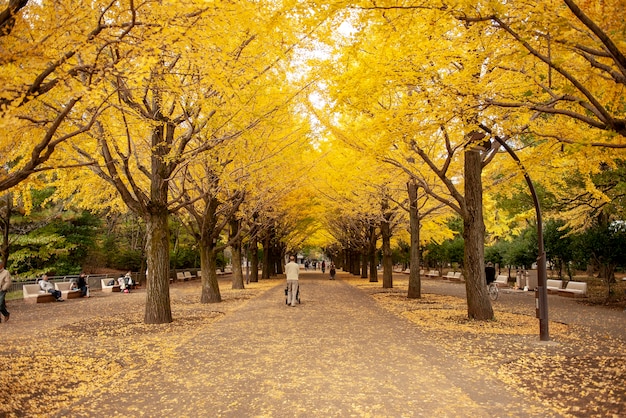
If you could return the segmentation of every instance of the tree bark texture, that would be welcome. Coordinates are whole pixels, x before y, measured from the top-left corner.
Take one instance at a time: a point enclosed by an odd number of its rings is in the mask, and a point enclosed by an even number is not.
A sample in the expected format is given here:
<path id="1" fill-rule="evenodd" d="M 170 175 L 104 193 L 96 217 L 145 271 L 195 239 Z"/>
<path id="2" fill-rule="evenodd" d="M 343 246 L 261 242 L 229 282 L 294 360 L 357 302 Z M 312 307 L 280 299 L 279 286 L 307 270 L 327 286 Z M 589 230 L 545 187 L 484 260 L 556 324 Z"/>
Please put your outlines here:
<path id="1" fill-rule="evenodd" d="M 382 206 L 383 210 L 383 219 L 380 226 L 382 239 L 383 270 L 383 288 L 393 288 L 393 280 L 392 276 L 393 272 L 393 266 L 391 244 L 391 230 L 390 219 L 391 215 L 388 210 L 388 205 L 385 201 Z"/>
<path id="2" fill-rule="evenodd" d="M 250 282 L 258 282 L 259 280 L 258 270 L 259 268 L 258 253 L 258 249 L 256 237 L 251 240 L 250 247 L 249 255 L 250 265 Z"/>
<path id="3" fill-rule="evenodd" d="M 172 318 L 169 289 L 169 278 L 170 274 L 169 263 L 169 236 L 168 213 L 164 208 L 163 210 L 157 210 L 146 217 L 146 224 L 147 240 L 146 247 L 148 276 L 146 286 L 146 300 L 144 322 L 147 324 L 159 324 L 172 322 Z"/>
<path id="4" fill-rule="evenodd" d="M 361 278 L 368 278 L 368 259 L 369 259 L 368 255 L 368 251 L 366 249 L 362 251 L 361 260 Z"/>
<path id="5" fill-rule="evenodd" d="M 495 318 L 487 290 L 484 268 L 484 240 L 485 228 L 483 215 L 482 192 L 482 181 L 481 177 L 482 167 L 482 157 L 480 151 L 468 149 L 465 153 L 465 210 L 463 216 L 464 228 L 463 235 L 465 244 L 464 257 L 464 271 L 468 308 L 468 318 L 482 320 L 491 320 Z"/>
<path id="6" fill-rule="evenodd" d="M 242 258 L 241 241 L 239 237 L 239 222 L 241 221 L 235 219 L 230 222 L 232 241 L 231 239 L 232 262 L 232 289 L 244 289 L 244 282 L 242 266 Z"/>
<path id="7" fill-rule="evenodd" d="M 218 303 L 222 301 L 217 276 L 217 256 L 213 244 L 205 239 L 201 241 L 200 249 L 202 276 L 202 289 L 200 303 Z"/>
<path id="8" fill-rule="evenodd" d="M 420 265 L 421 264 L 419 247 L 420 237 L 420 223 L 418 205 L 418 187 L 416 182 L 410 181 L 407 185 L 410 206 L 409 210 L 410 226 L 410 271 L 407 298 L 421 298 L 421 288 Z"/>
<path id="9" fill-rule="evenodd" d="M 270 254 L 271 250 L 269 231 L 262 241 L 263 247 L 263 256 L 262 275 L 262 279 L 270 279 L 270 264 L 271 258 Z"/>
<path id="10" fill-rule="evenodd" d="M 376 240 L 377 242 L 376 227 L 371 224 L 369 234 L 369 253 L 368 253 L 370 273 L 369 277 L 371 282 L 378 282 L 378 276 L 376 254 Z"/>

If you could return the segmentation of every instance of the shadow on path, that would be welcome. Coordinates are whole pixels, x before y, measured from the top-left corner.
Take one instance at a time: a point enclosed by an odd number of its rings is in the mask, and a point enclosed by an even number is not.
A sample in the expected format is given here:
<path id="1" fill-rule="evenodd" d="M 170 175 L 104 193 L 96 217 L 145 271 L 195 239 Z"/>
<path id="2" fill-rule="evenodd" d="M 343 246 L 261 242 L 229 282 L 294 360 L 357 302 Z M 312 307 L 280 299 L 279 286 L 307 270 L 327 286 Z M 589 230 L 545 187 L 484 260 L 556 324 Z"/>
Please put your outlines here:
<path id="1" fill-rule="evenodd" d="M 155 365 L 125 370 L 110 391 L 99 390 L 79 403 L 87 410 L 99 410 L 108 416 L 132 416 L 247 417 L 256 416 L 289 417 L 297 416 L 326 417 L 374 416 L 397 417 L 426 416 L 430 417 L 559 416 L 540 406 L 518 396 L 488 374 L 441 350 L 428 334 L 410 323 L 380 308 L 372 298 L 341 280 L 342 272 L 334 282 L 318 272 L 303 272 L 301 276 L 302 303 L 295 307 L 285 306 L 284 281 L 217 322 L 197 329 L 171 352 L 161 352 L 162 361 Z M 57 415 L 63 416 L 70 412 L 66 410 Z"/>

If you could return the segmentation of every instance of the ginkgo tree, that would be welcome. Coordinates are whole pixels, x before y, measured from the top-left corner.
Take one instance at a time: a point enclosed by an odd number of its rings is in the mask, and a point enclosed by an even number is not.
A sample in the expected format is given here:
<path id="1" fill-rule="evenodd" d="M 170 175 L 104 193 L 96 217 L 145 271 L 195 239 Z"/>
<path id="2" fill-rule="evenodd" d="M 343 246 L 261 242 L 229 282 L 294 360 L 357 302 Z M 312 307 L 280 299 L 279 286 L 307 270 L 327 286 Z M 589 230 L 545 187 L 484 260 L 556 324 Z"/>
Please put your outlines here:
<path id="1" fill-rule="evenodd" d="M 108 51 L 111 56 L 125 56 L 126 67 L 114 69 L 102 94 L 110 96 L 109 107 L 98 119 L 97 127 L 90 134 L 93 141 L 74 142 L 68 152 L 78 153 L 80 161 L 90 164 L 89 168 L 101 178 L 113 185 L 127 206 L 145 220 L 147 229 L 148 276 L 145 321 L 150 324 L 172 321 L 169 299 L 169 236 L 167 220 L 171 211 L 180 208 L 180 195 L 171 195 L 170 184 L 190 162 L 199 163 L 204 153 L 219 153 L 219 148 L 236 140 L 263 120 L 271 117 L 274 111 L 286 101 L 283 96 L 265 95 L 263 87 L 275 83 L 274 73 L 282 71 L 277 66 L 290 46 L 285 35 L 275 31 L 277 25 L 287 23 L 280 11 L 269 8 L 261 10 L 250 4 L 241 4 L 239 9 L 226 11 L 203 7 L 205 3 L 185 2 L 175 6 L 168 4 L 139 10 L 141 20 L 152 23 L 142 26 L 133 43 L 126 43 L 123 48 Z"/>
<path id="2" fill-rule="evenodd" d="M 64 161 L 49 162 L 58 145 L 89 130 L 107 104 L 100 90 L 106 75 L 124 57 L 118 56 L 103 58 L 105 48 L 114 49 L 128 37 L 135 27 L 135 4 L 131 1 L 85 3 L 78 1 L 53 2 L 13 1 L 5 2 L 0 14 L 0 83 L 4 87 L 0 99 L 0 152 L 2 167 L 0 171 L 0 191 L 13 188 L 37 173 L 67 165 Z"/>

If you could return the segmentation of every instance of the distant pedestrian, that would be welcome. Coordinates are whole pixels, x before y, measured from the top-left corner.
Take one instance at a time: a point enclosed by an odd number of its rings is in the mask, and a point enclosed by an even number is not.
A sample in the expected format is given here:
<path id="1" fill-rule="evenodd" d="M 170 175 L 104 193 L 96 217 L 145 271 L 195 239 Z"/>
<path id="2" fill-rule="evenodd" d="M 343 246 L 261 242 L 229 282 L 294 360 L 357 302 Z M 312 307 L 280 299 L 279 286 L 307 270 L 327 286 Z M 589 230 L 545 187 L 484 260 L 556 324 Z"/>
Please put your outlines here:
<path id="1" fill-rule="evenodd" d="M 326 264 L 325 261 L 326 260 L 322 261 L 321 266 L 322 273 L 325 273 Z"/>
<path id="2" fill-rule="evenodd" d="M 290 261 L 286 264 L 285 269 L 286 276 L 287 282 L 287 305 L 294 307 L 296 306 L 298 289 L 299 285 L 299 273 L 300 267 L 295 261 L 295 257 L 290 255 Z"/>
<path id="3" fill-rule="evenodd" d="M 4 318 L 4 322 L 8 321 L 10 317 L 10 314 L 6 307 L 6 303 L 5 298 L 8 291 L 11 285 L 11 278 L 10 274 L 4 267 L 4 262 L 0 260 L 0 313 Z"/>
<path id="4" fill-rule="evenodd" d="M 330 280 L 335 280 L 335 277 L 336 271 L 334 263 L 331 263 L 329 272 L 330 274 Z"/>

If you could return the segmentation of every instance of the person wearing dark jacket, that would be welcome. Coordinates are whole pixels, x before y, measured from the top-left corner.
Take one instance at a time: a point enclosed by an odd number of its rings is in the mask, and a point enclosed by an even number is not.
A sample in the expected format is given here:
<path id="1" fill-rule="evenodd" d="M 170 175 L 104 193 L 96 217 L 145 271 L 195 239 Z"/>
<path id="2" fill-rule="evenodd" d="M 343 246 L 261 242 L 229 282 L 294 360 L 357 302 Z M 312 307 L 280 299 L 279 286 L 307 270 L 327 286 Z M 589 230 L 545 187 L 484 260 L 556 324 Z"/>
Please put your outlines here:
<path id="1" fill-rule="evenodd" d="M 486 281 L 487 285 L 488 285 L 496 280 L 496 272 L 495 268 L 491 262 L 488 262 L 486 267 L 485 268 L 485 273 Z"/>

